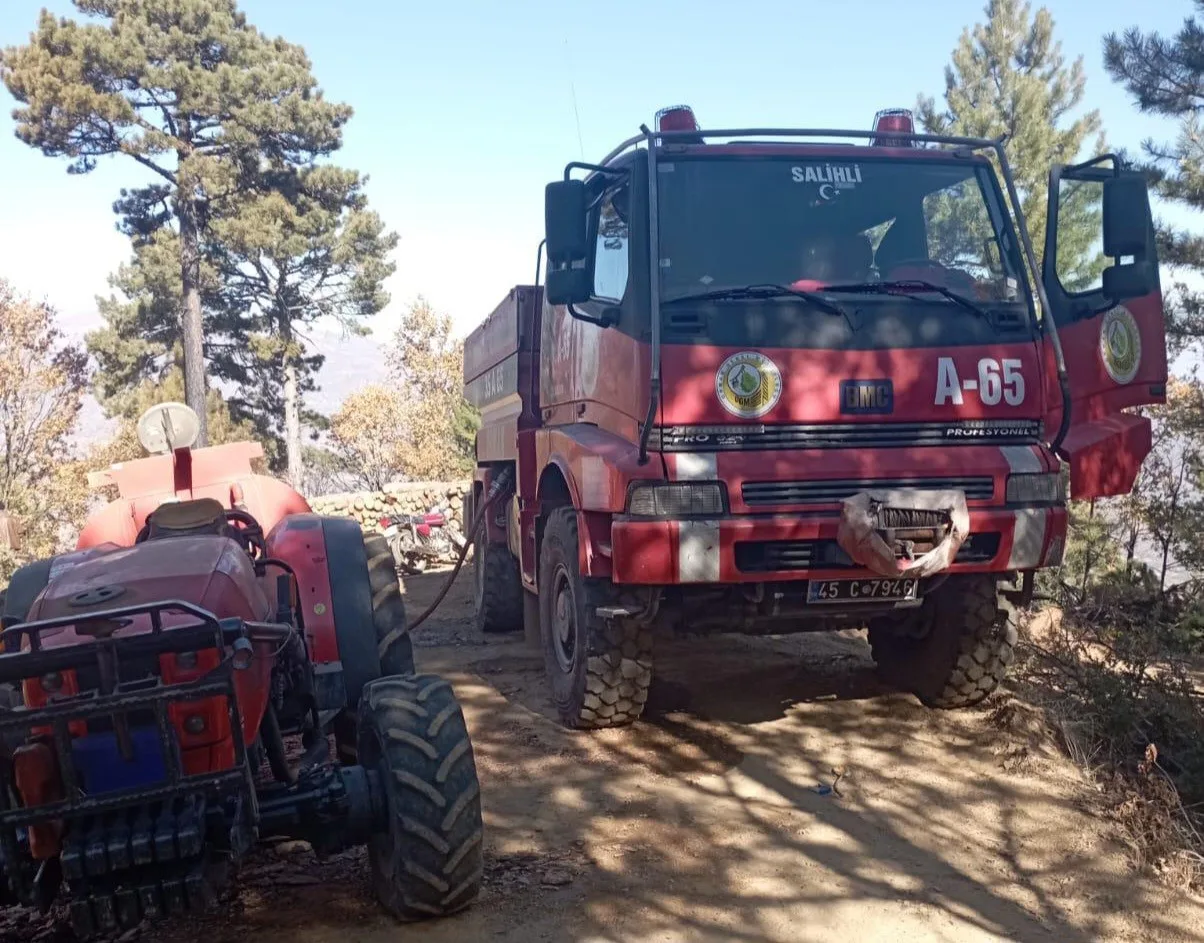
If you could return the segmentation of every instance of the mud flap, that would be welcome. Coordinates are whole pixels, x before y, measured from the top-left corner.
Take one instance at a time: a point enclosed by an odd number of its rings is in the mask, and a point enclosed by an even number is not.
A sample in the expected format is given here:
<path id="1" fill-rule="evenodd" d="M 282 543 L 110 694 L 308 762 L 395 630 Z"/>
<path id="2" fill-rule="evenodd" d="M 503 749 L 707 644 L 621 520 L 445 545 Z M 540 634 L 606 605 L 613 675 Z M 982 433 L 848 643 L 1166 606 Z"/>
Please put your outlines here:
<path id="1" fill-rule="evenodd" d="M 969 533 L 969 517 L 964 494 L 961 490 L 936 491 L 883 490 L 862 492 L 844 500 L 837 537 L 838 543 L 853 561 L 882 576 L 924 578 L 948 569 Z M 917 514 L 913 512 L 935 512 L 940 515 L 944 534 L 936 544 L 918 557 L 900 559 L 884 537 L 883 517 L 932 518 L 933 514 Z"/>

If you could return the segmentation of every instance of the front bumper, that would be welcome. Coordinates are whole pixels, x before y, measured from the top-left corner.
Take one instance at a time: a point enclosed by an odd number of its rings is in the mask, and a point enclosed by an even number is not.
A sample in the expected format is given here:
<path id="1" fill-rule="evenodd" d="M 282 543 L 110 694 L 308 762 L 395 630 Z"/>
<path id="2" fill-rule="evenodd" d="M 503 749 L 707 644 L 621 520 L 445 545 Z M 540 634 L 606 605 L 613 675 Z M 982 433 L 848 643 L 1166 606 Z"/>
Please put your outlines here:
<path id="1" fill-rule="evenodd" d="M 706 520 L 640 520 L 617 517 L 611 524 L 612 579 L 615 583 L 641 585 L 720 584 L 817 579 L 834 579 L 877 575 L 852 563 L 836 543 L 839 513 L 738 515 Z M 1060 563 L 1067 527 L 1067 512 L 1063 506 L 1014 508 L 975 508 L 970 510 L 970 533 L 949 573 L 995 572 L 1031 570 Z"/>

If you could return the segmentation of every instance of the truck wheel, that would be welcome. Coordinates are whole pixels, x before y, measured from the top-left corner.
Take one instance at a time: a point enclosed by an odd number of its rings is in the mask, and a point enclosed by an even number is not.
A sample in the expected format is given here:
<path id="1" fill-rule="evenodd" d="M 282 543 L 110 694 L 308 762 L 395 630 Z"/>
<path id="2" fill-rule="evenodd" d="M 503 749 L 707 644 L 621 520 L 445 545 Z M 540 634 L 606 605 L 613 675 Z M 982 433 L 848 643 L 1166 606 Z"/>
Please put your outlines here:
<path id="1" fill-rule="evenodd" d="M 887 683 L 915 694 L 927 706 L 946 709 L 963 708 L 979 704 L 1000 685 L 1014 656 L 1018 634 L 1016 609 L 1000 592 L 995 578 L 988 576 L 954 577 L 926 600 L 919 610 L 905 617 L 870 621 L 869 639 L 880 677 Z"/>
<path id="2" fill-rule="evenodd" d="M 523 625 L 523 593 L 518 562 L 506 545 L 490 543 L 482 536 L 474 545 L 474 605 L 477 625 L 483 633 L 505 633 L 521 631 Z"/>
<path id="3" fill-rule="evenodd" d="M 367 844 L 373 886 L 380 901 L 398 919 L 406 922 L 451 914 L 467 906 L 479 893 L 483 870 L 483 830 L 479 783 L 473 753 L 462 712 L 449 683 L 434 675 L 382 678 L 366 686 L 360 706 L 358 753 L 365 768 L 378 770 L 387 804 L 388 827 Z"/>
<path id="4" fill-rule="evenodd" d="M 540 562 L 539 620 L 546 668 L 551 684 L 553 701 L 564 725 L 574 728 L 600 728 L 626 725 L 639 718 L 647 698 L 652 671 L 652 628 L 624 619 L 605 620 L 596 615 L 596 604 L 579 574 L 577 517 L 574 508 L 558 508 L 551 513 L 543 535 Z"/>
<path id="5" fill-rule="evenodd" d="M 386 540 L 382 535 L 365 533 L 363 538 L 368 567 L 368 572 L 372 596 L 372 614 L 382 676 L 414 674 L 415 670 L 412 642 L 408 630 L 404 600 L 401 593 L 394 556 Z"/>

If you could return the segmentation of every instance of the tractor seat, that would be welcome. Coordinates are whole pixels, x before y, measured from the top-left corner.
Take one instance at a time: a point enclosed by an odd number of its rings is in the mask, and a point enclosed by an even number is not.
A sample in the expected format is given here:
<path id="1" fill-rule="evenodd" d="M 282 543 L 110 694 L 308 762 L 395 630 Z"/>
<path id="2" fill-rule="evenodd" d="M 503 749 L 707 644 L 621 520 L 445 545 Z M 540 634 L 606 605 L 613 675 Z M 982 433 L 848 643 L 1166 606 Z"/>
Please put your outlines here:
<path id="1" fill-rule="evenodd" d="M 193 536 L 204 535 L 227 536 L 229 530 L 223 505 L 213 497 L 162 504 L 148 516 L 146 540 L 150 540 L 181 536 Z"/>

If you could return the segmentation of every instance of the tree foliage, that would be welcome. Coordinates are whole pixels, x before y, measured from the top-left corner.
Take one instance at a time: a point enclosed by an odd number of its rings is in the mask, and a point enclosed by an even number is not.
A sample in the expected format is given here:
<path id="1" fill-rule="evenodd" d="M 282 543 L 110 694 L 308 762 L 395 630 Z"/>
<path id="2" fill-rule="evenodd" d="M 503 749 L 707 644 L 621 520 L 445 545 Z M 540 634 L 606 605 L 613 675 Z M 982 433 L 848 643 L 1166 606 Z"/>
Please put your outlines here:
<path id="1" fill-rule="evenodd" d="M 407 310 L 395 335 L 388 359 L 392 381 L 405 395 L 405 428 L 410 447 L 406 471 L 415 480 L 434 480 L 456 478 L 471 472 L 475 464 L 474 456 L 475 434 L 479 419 L 474 408 L 463 397 L 463 340 L 452 337 L 452 323 L 449 316 L 438 312 L 422 297 Z"/>
<path id="2" fill-rule="evenodd" d="M 405 425 L 406 401 L 397 391 L 380 385 L 368 385 L 349 395 L 330 420 L 330 433 L 336 452 L 355 486 L 364 490 L 379 491 L 389 482 L 400 479 L 408 470 L 409 442 Z"/>
<path id="3" fill-rule="evenodd" d="M 7 48 L 0 59 L 0 75 L 20 106 L 14 112 L 18 137 L 49 156 L 69 158 L 68 172 L 88 173 L 102 156 L 123 155 L 140 164 L 149 183 L 124 192 L 116 207 L 130 236 L 146 238 L 168 225 L 177 233 L 181 333 L 189 404 L 205 419 L 200 236 L 211 218 L 255 188 L 262 166 L 303 166 L 338 147 L 349 107 L 325 101 L 311 74 L 309 61 L 301 47 L 265 36 L 249 24 L 232 0 L 73 0 L 77 10 L 90 20 L 80 22 L 43 11 L 28 45 Z"/>
<path id="4" fill-rule="evenodd" d="M 1174 37 L 1165 37 L 1155 32 L 1144 33 L 1137 27 L 1104 37 L 1105 66 L 1113 79 L 1125 87 L 1141 111 L 1170 119 L 1178 125 L 1178 135 L 1170 142 L 1143 141 L 1141 148 L 1145 159 L 1143 168 L 1153 181 L 1155 192 L 1164 200 L 1197 213 L 1204 210 L 1204 60 L 1204 26 L 1194 17 L 1188 17 Z M 1204 295 L 1179 280 L 1169 294 L 1167 308 L 1169 332 L 1180 349 L 1204 342 Z M 1160 260 L 1178 272 L 1204 272 L 1204 237 L 1163 223 L 1159 228 Z M 1204 0 L 1195 0 L 1197 14 L 1204 16 Z"/>
<path id="5" fill-rule="evenodd" d="M 1082 57 L 1067 65 L 1059 42 L 1054 37 L 1054 20 L 1044 6 L 1033 13 L 1030 4 L 1021 0 L 988 0 L 984 22 L 964 30 L 945 72 L 944 103 L 940 107 L 933 98 L 921 96 L 916 109 L 924 132 L 992 139 L 1007 135 L 1005 149 L 1037 256 L 1043 254 L 1049 169 L 1053 164 L 1073 162 L 1094 135 L 1097 149 L 1104 148 L 1101 120 L 1096 110 L 1079 113 L 1085 87 Z M 1068 288 L 1074 288 L 1094 281 L 1104 265 L 1097 239 L 1100 208 L 1084 203 L 1062 210 L 1060 226 L 1059 258 L 1075 260 L 1061 273 Z M 954 231 L 965 231 L 965 224 L 950 223 Z"/>
<path id="6" fill-rule="evenodd" d="M 57 326 L 55 312 L 48 306 L 17 295 L 8 282 L 0 278 L 0 502 L 20 521 L 23 534 L 21 555 L 0 560 L 0 580 L 5 580 L 14 565 L 52 551 L 57 543 L 60 527 L 71 522 L 74 508 L 61 506 L 58 486 L 60 471 L 70 455 L 70 438 L 80 410 L 87 381 L 87 358 L 80 347 L 66 343 Z"/>

